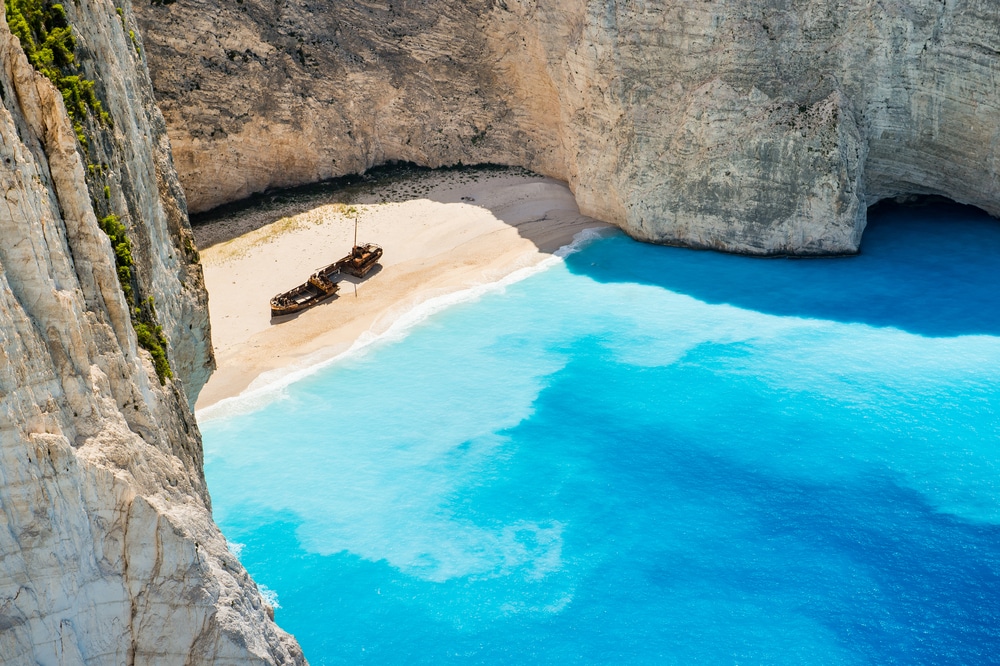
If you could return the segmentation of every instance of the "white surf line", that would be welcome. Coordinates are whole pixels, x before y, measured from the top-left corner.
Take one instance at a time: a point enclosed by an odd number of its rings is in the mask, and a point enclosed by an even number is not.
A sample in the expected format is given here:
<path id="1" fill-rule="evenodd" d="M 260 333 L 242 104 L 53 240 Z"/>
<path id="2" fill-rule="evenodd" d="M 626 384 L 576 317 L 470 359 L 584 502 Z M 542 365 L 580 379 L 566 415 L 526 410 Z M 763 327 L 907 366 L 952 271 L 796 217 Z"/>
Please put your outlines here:
<path id="1" fill-rule="evenodd" d="M 353 355 L 365 353 L 376 345 L 401 341 L 417 326 L 439 312 L 458 304 L 474 301 L 489 293 L 501 292 L 508 287 L 542 272 L 562 262 L 564 258 L 580 250 L 592 241 L 605 237 L 618 230 L 606 227 L 595 227 L 582 230 L 574 235 L 572 242 L 559 248 L 549 257 L 534 265 L 518 269 L 497 280 L 429 298 L 402 312 L 382 333 L 365 332 L 346 350 L 331 356 L 328 348 L 319 350 L 289 366 L 262 373 L 239 395 L 223 399 L 195 412 L 198 423 L 231 416 L 251 413 L 281 398 L 285 389 L 291 385 Z"/>

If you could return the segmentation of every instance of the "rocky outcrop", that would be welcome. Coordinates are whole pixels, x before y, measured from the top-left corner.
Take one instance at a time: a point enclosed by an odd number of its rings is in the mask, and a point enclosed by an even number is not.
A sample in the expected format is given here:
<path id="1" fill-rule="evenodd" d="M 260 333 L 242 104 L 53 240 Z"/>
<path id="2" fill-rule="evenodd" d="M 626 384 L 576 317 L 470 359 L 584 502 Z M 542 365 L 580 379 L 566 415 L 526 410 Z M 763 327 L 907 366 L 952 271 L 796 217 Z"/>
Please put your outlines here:
<path id="1" fill-rule="evenodd" d="M 347 0 L 343 2 L 182 0 L 171 4 L 143 4 L 140 9 L 157 97 L 164 109 L 179 171 L 193 210 L 203 210 L 269 187 L 296 184 L 353 172 L 394 159 L 429 165 L 494 162 L 522 165 L 569 182 L 584 213 L 617 223 L 639 239 L 760 254 L 856 252 L 870 205 L 884 198 L 910 194 L 939 194 L 1000 214 L 1000 179 L 998 175 L 1000 43 L 1000 6 L 992 0 L 706 0 L 617 1 L 451 0 Z"/>
<path id="2" fill-rule="evenodd" d="M 498 162 L 530 162 L 552 171 L 562 168 L 554 128 L 560 112 L 554 97 L 528 109 L 511 97 L 486 32 L 476 28 L 489 13 L 488 2 L 448 0 L 425 3 L 407 2 L 279 3 L 250 0 L 233 3 L 201 1 L 136 6 L 147 45 L 158 103 L 166 114 L 175 158 L 192 212 L 204 210 L 268 187 L 297 184 L 361 171 L 390 160 L 404 159 L 430 166 L 481 161 L 487 156 Z M 546 84 L 543 60 L 536 72 L 517 71 L 527 89 Z M 536 115 L 550 115 L 552 127 L 538 128 Z"/>
<path id="3" fill-rule="evenodd" d="M 28 62 L 17 37 L 0 21 L 0 178 L 6 201 L 0 209 L 0 480 L 0 655 L 4 664 L 262 664 L 303 662 L 296 643 L 274 625 L 268 608 L 212 521 L 203 474 L 200 436 L 189 406 L 212 369 L 205 291 L 161 117 L 153 102 L 140 41 L 127 30 L 134 23 L 127 3 L 120 14 L 109 0 L 89 0 L 64 6 L 75 36 L 81 78 L 94 81 L 107 118 L 69 119 L 61 93 Z M 136 297 L 153 297 L 174 377 L 160 382 L 150 354 L 138 344 L 135 309 L 124 296 L 113 248 L 94 211 L 111 209 L 127 230 Z M 87 188 L 99 178 L 108 188 L 95 193 Z"/>

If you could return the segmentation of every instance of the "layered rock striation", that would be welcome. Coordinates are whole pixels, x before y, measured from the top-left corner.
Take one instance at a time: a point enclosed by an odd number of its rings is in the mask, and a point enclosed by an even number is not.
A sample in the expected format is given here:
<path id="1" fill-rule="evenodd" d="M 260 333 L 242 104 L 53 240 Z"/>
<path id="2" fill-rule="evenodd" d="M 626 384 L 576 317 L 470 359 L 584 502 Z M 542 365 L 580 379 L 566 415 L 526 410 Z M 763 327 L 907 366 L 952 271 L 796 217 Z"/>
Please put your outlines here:
<path id="1" fill-rule="evenodd" d="M 640 239 L 757 254 L 837 254 L 857 251 L 869 206 L 884 198 L 935 193 L 999 214 L 998 146 L 1000 139 L 1000 5 L 990 0 L 665 0 L 567 1 L 507 0 L 350 0 L 344 1 L 184 0 L 170 4 L 142 4 L 140 13 L 157 97 L 164 111 L 182 183 L 193 211 L 204 210 L 266 188 L 315 181 L 398 159 L 425 165 L 490 162 L 522 165 L 568 181 L 584 213 L 614 222 Z"/>
<path id="2" fill-rule="evenodd" d="M 275 626 L 270 611 L 213 522 L 203 474 L 200 435 L 189 407 L 213 367 L 205 291 L 162 119 L 153 102 L 143 51 L 128 3 L 117 7 L 108 0 L 66 3 L 62 19 L 71 24 L 76 58 L 64 68 L 66 97 L 28 61 L 20 40 L 0 21 L 0 179 L 6 199 L 0 211 L 0 660 L 6 664 L 290 664 L 304 661 L 294 640 Z M 172 377 L 160 371 L 135 330 L 145 321 L 159 324 Z M 113 246 L 95 211 L 115 220 L 122 233 Z M 93 106 L 76 108 L 72 91 L 85 91 L 93 81 Z"/>

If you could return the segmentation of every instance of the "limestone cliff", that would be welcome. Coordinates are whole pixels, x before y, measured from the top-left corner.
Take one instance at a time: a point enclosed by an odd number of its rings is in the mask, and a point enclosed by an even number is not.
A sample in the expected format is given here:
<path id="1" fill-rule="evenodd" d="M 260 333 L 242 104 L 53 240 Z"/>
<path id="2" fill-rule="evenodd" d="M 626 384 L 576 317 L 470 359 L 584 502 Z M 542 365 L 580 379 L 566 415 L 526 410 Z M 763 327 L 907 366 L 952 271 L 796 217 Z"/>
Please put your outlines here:
<path id="1" fill-rule="evenodd" d="M 212 519 L 203 474 L 200 436 L 189 406 L 212 369 L 205 291 L 161 117 L 153 102 L 141 44 L 127 2 L 118 13 L 110 0 L 85 0 L 66 4 L 53 21 L 71 24 L 76 60 L 56 54 L 75 78 L 61 80 L 66 97 L 32 65 L 6 22 L 0 22 L 0 176 L 6 203 L 0 210 L 0 659 L 5 664 L 262 664 L 303 662 L 296 643 L 275 626 L 253 582 L 230 552 Z M 135 332 L 145 322 L 158 322 L 173 377 L 160 373 Z M 94 212 L 113 212 L 101 223 L 120 230 L 115 249 Z M 52 48 L 35 61 L 53 60 Z"/>
<path id="2" fill-rule="evenodd" d="M 357 171 L 393 159 L 433 166 L 453 163 L 498 162 L 525 166 L 569 181 L 584 213 L 614 222 L 641 239 L 753 253 L 837 253 L 857 251 L 868 207 L 882 198 L 915 193 L 936 193 L 1000 214 L 998 160 L 1000 137 L 1000 4 L 992 0 L 552 0 L 347 0 L 341 1 L 181 0 L 140 6 L 156 95 L 164 110 L 180 174 L 193 210 L 203 210 L 265 188 L 306 182 Z"/>

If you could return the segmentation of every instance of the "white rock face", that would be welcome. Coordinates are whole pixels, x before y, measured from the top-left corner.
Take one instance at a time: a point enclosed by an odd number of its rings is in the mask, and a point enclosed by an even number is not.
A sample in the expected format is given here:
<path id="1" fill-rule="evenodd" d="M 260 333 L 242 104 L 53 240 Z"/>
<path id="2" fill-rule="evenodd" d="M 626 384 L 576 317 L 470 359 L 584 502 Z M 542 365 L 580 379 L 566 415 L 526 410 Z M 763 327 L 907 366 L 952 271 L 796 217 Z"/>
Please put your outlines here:
<path id="1" fill-rule="evenodd" d="M 17 40 L 0 21 L 0 179 L 6 202 L 0 209 L 0 660 L 5 664 L 267 664 L 304 662 L 296 641 L 276 627 L 253 582 L 230 552 L 213 521 L 203 475 L 200 436 L 189 406 L 212 369 L 206 302 L 200 266 L 188 260 L 186 209 L 172 165 L 161 116 L 153 103 L 145 67 L 109 0 L 65 3 L 82 55 L 114 121 L 113 137 L 103 149 L 111 176 L 110 194 L 127 222 L 143 293 L 154 294 L 176 379 L 160 385 L 147 352 L 139 348 L 119 282 L 109 239 L 98 225 L 85 180 L 86 170 L 60 93 L 28 64 Z"/>
<path id="2" fill-rule="evenodd" d="M 189 0 L 139 7 L 157 97 L 165 113 L 182 183 L 195 212 L 262 190 L 356 172 L 393 159 L 428 165 L 493 162 L 521 165 L 569 181 L 583 213 L 616 223 L 639 239 L 758 254 L 837 254 L 857 251 L 868 207 L 882 198 L 911 194 L 940 194 L 1000 215 L 1000 32 L 1000 4 L 993 0 L 534 0 L 325 1 L 311 2 Z"/>

